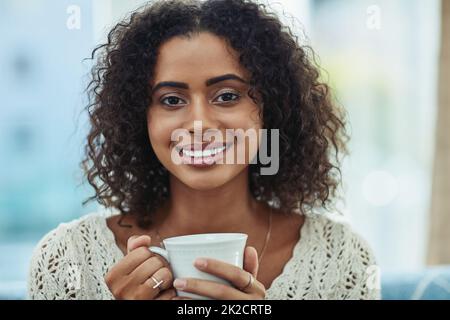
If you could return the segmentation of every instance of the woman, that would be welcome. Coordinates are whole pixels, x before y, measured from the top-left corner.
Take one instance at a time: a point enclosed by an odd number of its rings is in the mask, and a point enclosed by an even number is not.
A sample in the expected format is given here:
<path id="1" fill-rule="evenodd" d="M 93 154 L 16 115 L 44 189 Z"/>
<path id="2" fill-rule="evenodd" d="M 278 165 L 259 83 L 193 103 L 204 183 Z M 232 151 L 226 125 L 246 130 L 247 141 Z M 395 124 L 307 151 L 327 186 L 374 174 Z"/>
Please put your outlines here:
<path id="1" fill-rule="evenodd" d="M 92 57 L 101 52 L 92 73 L 93 79 L 88 87 L 92 103 L 88 107 L 91 123 L 86 150 L 87 156 L 83 163 L 88 181 L 95 189 L 94 199 L 114 211 L 94 213 L 57 227 L 43 238 L 35 250 L 30 269 L 29 296 L 35 299 L 179 299 L 174 288 L 216 299 L 379 299 L 379 288 L 370 278 L 375 259 L 368 244 L 346 224 L 317 211 L 330 211 L 340 180 L 338 153 L 345 151 L 345 124 L 342 110 L 332 104 L 327 85 L 320 82 L 318 69 L 311 61 L 307 48 L 300 46 L 290 31 L 262 5 L 243 0 L 211 1 L 167 1 L 155 2 L 132 14 L 130 19 L 115 26 L 108 36 L 108 41 L 94 50 Z M 232 286 L 196 279 L 174 279 L 170 266 L 162 258 L 148 250 L 149 245 L 159 246 L 164 238 L 180 235 L 212 232 L 240 232 L 248 234 L 243 269 L 212 259 L 199 259 L 195 265 L 201 270 L 230 281 Z M 263 165 L 256 153 L 262 148 L 262 134 L 257 136 L 256 147 L 234 137 L 230 141 L 226 132 L 231 129 L 259 132 L 263 129 L 277 130 L 279 139 L 269 139 L 271 153 L 279 162 L 274 174 L 263 174 Z M 240 149 L 245 151 L 243 163 L 219 162 Z M 223 134 L 211 148 L 202 130 Z M 172 133 L 181 129 L 192 141 L 176 144 Z M 182 164 L 175 163 L 174 155 L 182 156 Z"/>

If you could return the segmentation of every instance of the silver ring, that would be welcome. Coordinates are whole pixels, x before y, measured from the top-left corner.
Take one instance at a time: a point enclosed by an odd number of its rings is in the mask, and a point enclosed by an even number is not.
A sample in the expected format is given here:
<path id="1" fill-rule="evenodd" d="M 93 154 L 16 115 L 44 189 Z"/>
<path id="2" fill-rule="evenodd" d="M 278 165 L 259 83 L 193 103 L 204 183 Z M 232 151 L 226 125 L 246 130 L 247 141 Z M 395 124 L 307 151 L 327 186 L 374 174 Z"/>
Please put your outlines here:
<path id="1" fill-rule="evenodd" d="M 165 280 L 158 280 L 153 276 L 151 277 L 152 279 L 155 283 L 155 285 L 151 288 L 155 289 L 156 288 L 161 289 L 160 286 L 164 281 Z"/>
<path id="2" fill-rule="evenodd" d="M 242 291 L 243 291 L 252 286 L 254 281 L 254 279 L 253 275 L 249 272 L 248 271 L 249 276 L 249 280 L 246 286 L 240 289 Z"/>

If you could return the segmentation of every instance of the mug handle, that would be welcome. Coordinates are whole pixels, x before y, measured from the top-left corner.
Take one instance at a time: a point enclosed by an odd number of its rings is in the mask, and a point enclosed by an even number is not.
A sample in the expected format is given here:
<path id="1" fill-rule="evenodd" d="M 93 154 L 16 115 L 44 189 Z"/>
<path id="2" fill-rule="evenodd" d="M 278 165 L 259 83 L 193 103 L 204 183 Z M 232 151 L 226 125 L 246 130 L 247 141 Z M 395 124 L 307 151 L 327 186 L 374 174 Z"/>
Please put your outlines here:
<path id="1" fill-rule="evenodd" d="M 150 251 L 159 255 L 163 257 L 166 261 L 170 263 L 169 258 L 168 252 L 160 247 L 152 246 L 148 248 Z"/>

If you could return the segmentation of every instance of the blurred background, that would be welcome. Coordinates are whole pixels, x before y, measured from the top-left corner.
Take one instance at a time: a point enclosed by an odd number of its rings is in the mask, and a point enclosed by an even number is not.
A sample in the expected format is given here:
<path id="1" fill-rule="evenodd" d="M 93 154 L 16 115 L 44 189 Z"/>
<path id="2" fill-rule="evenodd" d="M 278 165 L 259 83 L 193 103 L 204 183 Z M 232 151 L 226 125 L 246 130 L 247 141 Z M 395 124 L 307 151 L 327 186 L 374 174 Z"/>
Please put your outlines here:
<path id="1" fill-rule="evenodd" d="M 437 298 L 450 299 L 450 237 L 448 231 L 450 224 L 450 96 L 450 0 L 284 0 L 280 1 L 265 1 L 296 33 L 302 43 L 312 46 L 322 67 L 322 78 L 331 84 L 336 99 L 348 112 L 351 141 L 349 146 L 351 154 L 344 162 L 343 171 L 345 201 L 339 202 L 339 209 L 372 246 L 380 266 L 384 299 L 420 299 Z M 86 114 L 82 111 L 88 100 L 84 92 L 91 63 L 88 59 L 93 48 L 105 39 L 106 32 L 117 22 L 146 1 L 100 0 L 0 0 L 0 299 L 25 299 L 28 265 L 32 250 L 42 236 L 59 224 L 99 209 L 95 202 L 83 207 L 81 202 L 94 191 L 82 183 L 82 172 L 79 166 L 88 125 Z"/>

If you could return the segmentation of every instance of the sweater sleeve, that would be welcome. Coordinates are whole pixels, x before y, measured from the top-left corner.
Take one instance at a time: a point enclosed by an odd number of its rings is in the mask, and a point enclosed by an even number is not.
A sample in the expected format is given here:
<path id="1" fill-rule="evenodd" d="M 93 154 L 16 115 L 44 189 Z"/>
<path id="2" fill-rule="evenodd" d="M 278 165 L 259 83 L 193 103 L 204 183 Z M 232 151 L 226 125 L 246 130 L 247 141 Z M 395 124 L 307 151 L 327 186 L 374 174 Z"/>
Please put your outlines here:
<path id="1" fill-rule="evenodd" d="M 89 214 L 66 223 L 62 223 L 56 228 L 45 235 L 39 242 L 33 252 L 29 267 L 27 289 L 27 299 L 48 300 L 113 300 L 114 298 L 104 280 L 104 276 L 108 271 L 121 257 L 114 248 L 115 242 L 113 236 L 107 233 L 104 214 Z"/>
<path id="2" fill-rule="evenodd" d="M 74 258 L 75 243 L 73 242 L 70 229 L 64 224 L 60 224 L 57 228 L 51 231 L 45 235 L 34 249 L 30 263 L 29 270 L 27 288 L 27 298 L 41 300 L 62 300 L 79 299 L 79 289 L 81 278 L 81 272 L 80 267 Z"/>

